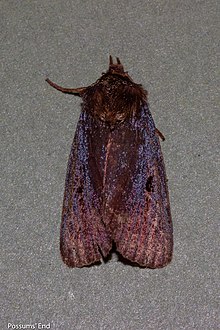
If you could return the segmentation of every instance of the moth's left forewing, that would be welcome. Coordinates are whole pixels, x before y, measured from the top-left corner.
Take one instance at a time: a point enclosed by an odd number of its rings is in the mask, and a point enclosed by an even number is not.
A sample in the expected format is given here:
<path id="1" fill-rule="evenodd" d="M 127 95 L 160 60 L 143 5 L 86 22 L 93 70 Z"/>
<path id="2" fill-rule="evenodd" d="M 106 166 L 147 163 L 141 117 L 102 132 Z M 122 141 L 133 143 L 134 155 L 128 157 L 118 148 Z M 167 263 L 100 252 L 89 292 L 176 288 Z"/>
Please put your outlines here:
<path id="1" fill-rule="evenodd" d="M 102 204 L 101 199 L 103 167 L 101 160 L 102 146 L 103 140 L 98 140 L 100 122 L 95 120 L 89 114 L 83 112 L 78 123 L 68 162 L 65 187 L 60 236 L 60 248 L 63 261 L 70 267 L 81 267 L 86 266 L 101 260 L 102 256 L 106 256 L 110 251 L 112 244 L 112 240 L 108 230 L 104 225 L 101 218 L 101 212 Z M 101 130 L 103 135 L 105 131 Z"/>

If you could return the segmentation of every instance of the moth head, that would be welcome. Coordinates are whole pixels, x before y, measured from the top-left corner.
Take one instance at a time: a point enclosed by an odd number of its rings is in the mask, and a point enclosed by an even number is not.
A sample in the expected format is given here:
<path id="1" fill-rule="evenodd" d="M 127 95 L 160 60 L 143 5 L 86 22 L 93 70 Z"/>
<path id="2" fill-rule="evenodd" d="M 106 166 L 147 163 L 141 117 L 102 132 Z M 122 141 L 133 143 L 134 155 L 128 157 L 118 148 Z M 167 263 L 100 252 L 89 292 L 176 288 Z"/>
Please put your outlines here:
<path id="1" fill-rule="evenodd" d="M 107 72 L 105 73 L 108 74 L 117 75 L 128 78 L 131 82 L 132 81 L 131 77 L 128 74 L 128 72 L 124 71 L 124 68 L 119 58 L 117 57 L 116 56 L 117 63 L 113 63 L 113 59 L 111 55 L 109 57 L 109 68 Z"/>

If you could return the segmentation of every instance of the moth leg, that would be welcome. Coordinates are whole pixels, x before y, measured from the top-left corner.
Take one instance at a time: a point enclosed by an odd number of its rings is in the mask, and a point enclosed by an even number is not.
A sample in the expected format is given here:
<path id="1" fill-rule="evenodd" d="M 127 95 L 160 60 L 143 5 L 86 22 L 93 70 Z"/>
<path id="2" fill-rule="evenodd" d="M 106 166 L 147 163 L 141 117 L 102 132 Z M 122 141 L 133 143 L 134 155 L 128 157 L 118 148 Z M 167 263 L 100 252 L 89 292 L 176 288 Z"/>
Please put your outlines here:
<path id="1" fill-rule="evenodd" d="M 165 139 L 164 135 L 156 128 L 156 134 L 160 137 L 163 142 Z"/>

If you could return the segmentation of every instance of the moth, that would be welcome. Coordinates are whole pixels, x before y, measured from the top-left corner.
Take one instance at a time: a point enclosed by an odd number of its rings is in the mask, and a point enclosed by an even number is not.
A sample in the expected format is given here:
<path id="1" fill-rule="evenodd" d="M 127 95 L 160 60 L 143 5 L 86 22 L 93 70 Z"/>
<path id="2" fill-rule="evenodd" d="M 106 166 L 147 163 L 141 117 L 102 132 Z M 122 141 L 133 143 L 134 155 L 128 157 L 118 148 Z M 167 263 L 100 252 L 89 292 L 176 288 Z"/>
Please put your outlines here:
<path id="1" fill-rule="evenodd" d="M 110 56 L 108 70 L 94 83 L 87 87 L 74 88 L 64 88 L 46 79 L 50 85 L 61 92 L 76 95 L 82 98 L 82 108 L 70 154 L 67 168 L 60 235 L 60 245 L 61 255 L 64 263 L 70 267 L 81 267 L 93 264 L 108 256 L 114 243 L 117 252 L 124 258 L 140 266 L 151 268 L 158 268 L 166 266 L 171 260 L 173 249 L 173 232 L 165 167 L 160 145 L 159 138 L 164 139 L 163 134 L 156 128 L 148 107 L 147 92 L 140 84 L 135 83 L 125 70 L 118 57 L 117 64 L 113 62 L 112 56 Z"/>

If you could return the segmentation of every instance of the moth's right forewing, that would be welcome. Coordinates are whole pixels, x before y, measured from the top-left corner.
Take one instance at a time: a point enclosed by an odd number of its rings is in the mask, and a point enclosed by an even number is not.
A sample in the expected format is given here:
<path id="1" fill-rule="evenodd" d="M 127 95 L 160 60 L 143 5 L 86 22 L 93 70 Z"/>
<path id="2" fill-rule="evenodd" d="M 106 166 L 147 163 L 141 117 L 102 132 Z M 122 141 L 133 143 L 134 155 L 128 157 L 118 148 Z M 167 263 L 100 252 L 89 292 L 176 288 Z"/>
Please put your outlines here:
<path id="1" fill-rule="evenodd" d="M 106 200 L 105 221 L 111 228 L 116 246 L 118 252 L 125 258 L 142 266 L 152 268 L 158 268 L 163 267 L 171 261 L 173 246 L 173 239 L 172 224 L 165 168 L 162 155 L 158 136 L 156 132 L 153 120 L 146 104 L 142 109 L 140 118 L 123 123 L 118 129 L 112 133 L 112 147 L 109 153 L 105 192 Z"/>

